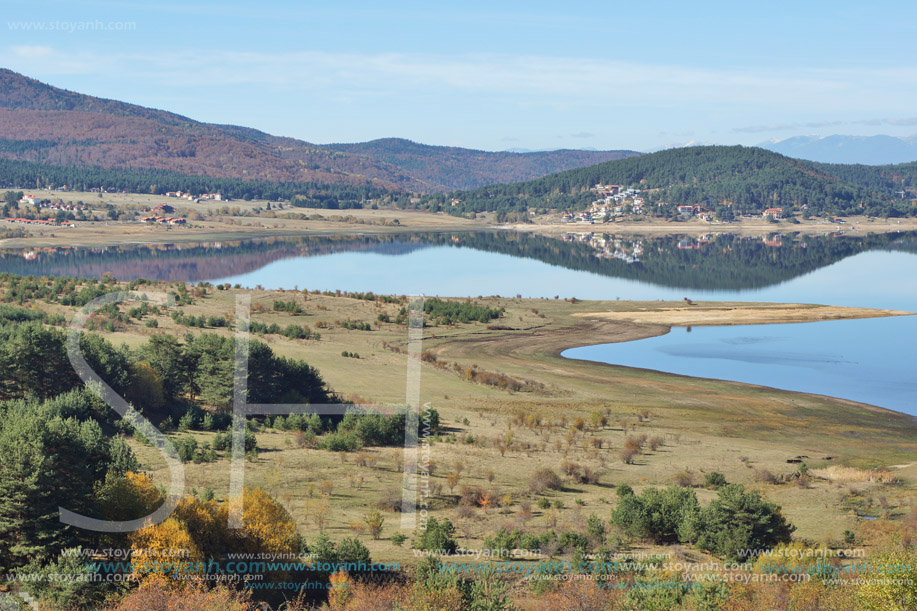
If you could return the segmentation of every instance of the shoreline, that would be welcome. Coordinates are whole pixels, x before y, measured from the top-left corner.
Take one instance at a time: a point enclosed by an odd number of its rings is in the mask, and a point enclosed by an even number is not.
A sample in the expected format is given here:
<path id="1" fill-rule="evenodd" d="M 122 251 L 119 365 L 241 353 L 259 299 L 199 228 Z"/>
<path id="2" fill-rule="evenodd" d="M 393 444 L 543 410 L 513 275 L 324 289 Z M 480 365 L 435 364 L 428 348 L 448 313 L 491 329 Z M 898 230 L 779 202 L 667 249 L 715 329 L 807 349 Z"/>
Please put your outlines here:
<path id="1" fill-rule="evenodd" d="M 772 223 L 757 218 L 740 220 L 730 223 L 709 223 L 695 219 L 674 221 L 655 219 L 590 224 L 582 223 L 560 223 L 556 213 L 533 218 L 531 223 L 497 223 L 495 213 L 480 213 L 473 219 L 436 212 L 392 208 L 364 209 L 285 208 L 268 211 L 264 200 L 192 203 L 146 194 L 99 194 L 51 191 L 47 197 L 83 201 L 98 206 L 105 204 L 135 212 L 149 210 L 165 201 L 175 206 L 175 214 L 189 219 L 186 226 L 160 226 L 131 221 L 77 221 L 74 227 L 25 225 L 27 236 L 0 239 L 0 248 L 35 248 L 68 246 L 99 247 L 125 245 L 244 240 L 274 237 L 302 237 L 318 235 L 348 235 L 359 234 L 396 235 L 417 232 L 474 232 L 507 231 L 557 237 L 567 233 L 593 232 L 628 235 L 691 235 L 720 233 L 753 236 L 787 233 L 866 235 L 870 234 L 917 231 L 917 218 L 885 219 L 858 217 L 846 218 L 844 223 L 832 223 L 822 219 Z"/>
<path id="2" fill-rule="evenodd" d="M 653 312 L 607 312 L 597 311 L 570 313 L 571 326 L 536 330 L 526 335 L 509 333 L 481 338 L 448 339 L 433 351 L 449 358 L 479 356 L 517 361 L 519 365 L 534 372 L 536 363 L 555 361 L 558 367 L 551 367 L 553 373 L 572 373 L 581 366 L 607 371 L 616 371 L 626 378 L 642 374 L 675 378 L 690 384 L 716 383 L 742 389 L 841 403 L 855 409 L 917 422 L 917 416 L 872 404 L 841 397 L 775 387 L 736 380 L 695 376 L 662 370 L 607 363 L 590 359 L 579 359 L 563 356 L 564 352 L 577 348 L 642 340 L 667 335 L 673 327 L 694 326 L 738 326 L 760 324 L 788 324 L 917 315 L 917 313 L 895 310 L 801 304 L 738 302 L 697 302 L 695 314 L 707 313 L 730 316 L 735 320 L 710 323 L 665 319 L 684 309 L 679 302 L 667 302 L 674 307 Z M 631 307 L 641 302 L 619 302 L 622 306 Z M 758 319 L 748 319 L 748 313 L 757 313 Z M 602 302 L 592 302 L 597 307 Z"/>
<path id="3" fill-rule="evenodd" d="M 844 402 L 874 411 L 917 419 L 917 415 L 844 397 L 766 385 L 728 378 L 697 376 L 673 371 L 613 363 L 594 359 L 565 356 L 565 352 L 582 348 L 649 339 L 669 334 L 673 327 L 736 326 L 779 324 L 795 324 L 917 315 L 917 313 L 897 310 L 803 304 L 775 304 L 761 308 L 725 308 L 700 310 L 708 317 L 699 319 L 686 320 L 683 314 L 691 314 L 691 306 L 653 312 L 628 312 L 576 313 L 572 317 L 609 321 L 624 321 L 638 325 L 664 325 L 667 329 L 661 333 L 655 332 L 629 338 L 578 345 L 554 352 L 557 357 L 573 361 L 582 361 L 607 366 L 700 380 L 741 384 L 771 391 L 796 393 Z"/>
<path id="4" fill-rule="evenodd" d="M 570 357 L 559 355 L 559 357 L 570 361 L 576 361 L 625 370 L 670 376 L 674 376 L 681 379 L 720 383 L 738 384 L 752 388 L 774 393 L 785 393 L 794 394 L 847 404 L 851 407 L 893 416 L 909 418 L 917 422 L 917 416 L 896 410 L 869 403 L 832 395 L 795 390 L 725 378 L 697 376 L 659 369 L 609 363 L 600 360 Z M 657 335 L 626 341 L 638 341 L 651 338 Z M 566 349 L 571 350 L 585 346 L 579 346 Z M 602 342 L 606 343 L 624 343 L 622 342 Z"/>
<path id="5" fill-rule="evenodd" d="M 628 221 L 591 224 L 577 223 L 547 222 L 530 224 L 507 224 L 500 227 L 510 230 L 548 235 L 560 235 L 568 233 L 596 232 L 614 234 L 701 234 L 719 233 L 757 236 L 779 233 L 833 234 L 839 232 L 847 235 L 861 236 L 876 233 L 891 233 L 917 231 L 917 219 L 911 217 L 885 220 L 875 219 L 870 220 L 865 217 L 848 217 L 844 223 L 804 220 L 797 224 L 785 222 L 771 223 L 756 219 L 744 219 L 730 223 L 710 223 L 696 220 L 680 221 L 665 221 L 657 220 L 638 222 Z"/>

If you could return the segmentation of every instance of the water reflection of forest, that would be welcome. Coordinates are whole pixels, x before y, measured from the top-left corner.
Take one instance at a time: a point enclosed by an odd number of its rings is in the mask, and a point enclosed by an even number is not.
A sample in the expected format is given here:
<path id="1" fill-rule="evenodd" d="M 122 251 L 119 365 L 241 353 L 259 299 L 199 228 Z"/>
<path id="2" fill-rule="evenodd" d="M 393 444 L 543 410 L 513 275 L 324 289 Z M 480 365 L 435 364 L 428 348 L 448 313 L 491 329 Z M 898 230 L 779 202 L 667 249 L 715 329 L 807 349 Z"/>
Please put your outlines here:
<path id="1" fill-rule="evenodd" d="M 759 288 L 776 284 L 869 250 L 898 250 L 917 253 L 917 234 L 882 234 L 863 236 L 794 234 L 754 237 L 720 234 L 705 236 L 672 235 L 647 237 L 621 236 L 594 231 L 555 238 L 510 232 L 283 238 L 200 244 L 138 245 L 102 248 L 55 248 L 0 251 L 0 271 L 26 275 L 55 275 L 100 277 L 106 273 L 124 281 L 139 277 L 157 280 L 193 282 L 227 277 L 255 271 L 277 260 L 352 252 L 369 252 L 395 256 L 432 246 L 461 247 L 533 259 L 570 269 L 673 287 L 711 290 Z"/>

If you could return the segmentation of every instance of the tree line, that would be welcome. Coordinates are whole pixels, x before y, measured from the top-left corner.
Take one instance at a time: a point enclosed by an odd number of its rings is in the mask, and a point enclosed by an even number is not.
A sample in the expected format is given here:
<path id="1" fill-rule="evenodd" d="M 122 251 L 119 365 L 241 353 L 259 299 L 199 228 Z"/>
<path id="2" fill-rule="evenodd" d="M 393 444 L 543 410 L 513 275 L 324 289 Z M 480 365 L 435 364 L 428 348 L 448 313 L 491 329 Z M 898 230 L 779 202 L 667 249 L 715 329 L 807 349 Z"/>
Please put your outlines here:
<path id="1" fill-rule="evenodd" d="M 387 190 L 368 185 L 352 185 L 311 182 L 280 182 L 258 179 L 221 178 L 183 174 L 173 171 L 148 168 L 115 168 L 63 166 L 5 159 L 0 159 L 0 186 L 36 189 L 66 185 L 70 191 L 89 191 L 93 189 L 162 195 L 171 191 L 183 191 L 195 194 L 218 193 L 227 198 L 249 200 L 290 200 L 294 205 L 334 209 L 361 208 L 365 200 L 382 197 L 388 194 Z"/>

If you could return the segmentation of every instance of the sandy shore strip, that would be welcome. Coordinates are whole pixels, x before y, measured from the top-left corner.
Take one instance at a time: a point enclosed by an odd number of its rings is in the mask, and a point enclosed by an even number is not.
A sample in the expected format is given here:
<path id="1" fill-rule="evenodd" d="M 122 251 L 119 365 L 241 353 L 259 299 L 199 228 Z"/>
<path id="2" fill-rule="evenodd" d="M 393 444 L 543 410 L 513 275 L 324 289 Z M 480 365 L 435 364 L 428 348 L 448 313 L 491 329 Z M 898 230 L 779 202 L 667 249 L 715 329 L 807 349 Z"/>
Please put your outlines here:
<path id="1" fill-rule="evenodd" d="M 701 303 L 690 305 L 643 311 L 628 311 L 577 313 L 572 316 L 612 321 L 623 321 L 641 324 L 653 324 L 671 326 L 715 326 L 761 324 L 796 323 L 835 320 L 914 315 L 913 312 L 895 310 L 803 304 L 757 304 L 745 306 L 726 306 Z"/>

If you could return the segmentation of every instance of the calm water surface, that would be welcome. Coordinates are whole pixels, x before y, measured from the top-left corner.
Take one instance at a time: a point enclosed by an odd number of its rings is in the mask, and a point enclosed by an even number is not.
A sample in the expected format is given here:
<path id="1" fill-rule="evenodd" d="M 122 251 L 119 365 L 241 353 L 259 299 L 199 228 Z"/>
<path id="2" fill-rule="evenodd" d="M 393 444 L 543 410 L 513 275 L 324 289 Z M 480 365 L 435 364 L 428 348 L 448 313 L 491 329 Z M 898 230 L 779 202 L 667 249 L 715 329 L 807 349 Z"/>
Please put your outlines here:
<path id="1" fill-rule="evenodd" d="M 794 302 L 898 309 L 917 312 L 917 255 L 900 252 L 868 251 L 776 285 L 758 289 L 730 290 L 696 290 L 673 288 L 548 265 L 539 261 L 463 248 L 435 246 L 396 256 L 359 252 L 278 261 L 254 272 L 217 280 L 269 288 L 310 288 L 372 291 L 384 293 L 440 295 L 522 295 L 526 297 L 574 296 L 587 299 L 695 299 Z M 668 335 L 632 342 L 575 348 L 564 352 L 564 356 L 695 376 L 726 379 L 851 399 L 917 415 L 917 316 L 781 325 L 715 327 L 674 328 Z"/>
<path id="2" fill-rule="evenodd" d="M 812 303 L 896 309 L 917 312 L 917 247 L 917 237 L 911 235 L 850 238 L 843 236 L 804 236 L 764 239 L 666 237 L 640 240 L 596 234 L 592 241 L 576 235 L 567 242 L 535 236 L 462 234 L 333 238 L 144 247 L 0 252 L 0 271 L 29 274 L 99 276 L 107 272 L 124 281 L 137 277 L 170 280 L 226 282 L 251 287 L 365 291 L 392 294 L 458 296 L 492 295 L 560 298 L 657 300 L 728 300 Z M 576 348 L 564 352 L 565 356 L 691 375 L 740 381 L 852 399 L 917 415 L 917 316 L 783 325 L 676 328 L 665 336 L 632 342 Z M 641 264 L 626 263 L 631 253 L 639 257 Z"/>

